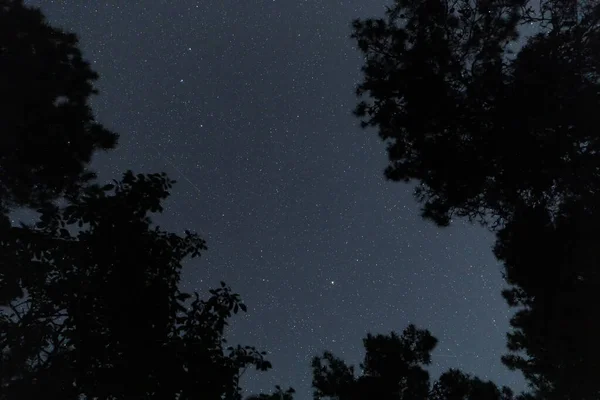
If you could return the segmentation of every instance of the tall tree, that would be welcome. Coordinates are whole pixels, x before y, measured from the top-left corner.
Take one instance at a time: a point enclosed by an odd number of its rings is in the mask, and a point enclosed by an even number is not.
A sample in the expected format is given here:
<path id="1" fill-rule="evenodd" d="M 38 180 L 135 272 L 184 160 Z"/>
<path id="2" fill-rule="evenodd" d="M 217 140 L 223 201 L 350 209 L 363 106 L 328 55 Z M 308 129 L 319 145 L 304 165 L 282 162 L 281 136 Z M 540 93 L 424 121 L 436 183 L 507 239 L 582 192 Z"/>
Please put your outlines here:
<path id="1" fill-rule="evenodd" d="M 163 174 L 136 175 L 128 171 L 119 182 L 102 187 L 94 185 L 67 197 L 69 203 L 63 206 L 48 205 L 41 209 L 41 220 L 34 226 L 9 227 L 5 225 L 0 236 L 0 299 L 5 308 L 0 317 L 0 400 L 53 398 L 60 399 L 240 399 L 239 377 L 243 370 L 251 365 L 262 371 L 271 367 L 263 357 L 265 353 L 248 346 L 225 347 L 224 330 L 230 317 L 247 306 L 223 283 L 206 301 L 181 291 L 178 286 L 183 260 L 188 256 L 199 256 L 206 243 L 195 234 L 186 231 L 183 237 L 152 225 L 150 214 L 162 211 L 162 204 L 173 182 Z"/>
<path id="2" fill-rule="evenodd" d="M 356 93 L 369 98 L 360 102 L 355 111 L 365 127 L 376 127 L 382 139 L 388 143 L 389 165 L 385 172 L 387 178 L 397 181 L 416 179 L 419 183 L 416 194 L 423 207 L 423 215 L 442 225 L 447 225 L 453 216 L 466 216 L 484 223 L 497 222 L 510 217 L 519 205 L 541 205 L 553 210 L 565 200 L 593 193 L 600 185 L 597 151 L 600 144 L 595 128 L 600 124 L 600 69 L 600 4 L 595 0 L 567 2 L 552 0 L 541 0 L 544 14 L 536 13 L 526 0 L 397 0 L 384 19 L 354 20 L 352 36 L 365 56 L 364 78 Z M 519 25 L 532 22 L 543 23 L 547 31 L 534 36 L 514 55 Z M 573 4 L 576 9 L 566 9 L 565 4 Z"/>
<path id="3" fill-rule="evenodd" d="M 600 373 L 600 322 L 596 306 L 600 301 L 600 272 L 598 268 L 600 261 L 600 236 L 598 232 L 599 215 L 574 204 L 570 210 L 563 206 L 563 213 L 553 219 L 542 207 L 526 210 L 500 231 L 495 250 L 497 257 L 505 263 L 505 276 L 511 287 L 502 293 L 512 307 L 518 307 L 518 311 L 511 321 L 514 330 L 508 336 L 508 346 L 511 353 L 502 359 L 509 368 L 521 370 L 532 385 L 535 394 L 542 399 L 594 399 L 600 397 L 600 387 L 596 378 Z"/>
<path id="4" fill-rule="evenodd" d="M 375 399 L 380 400 L 514 400 L 512 391 L 505 387 L 499 388 L 491 382 L 485 382 L 456 370 L 448 370 L 431 386 L 429 373 L 423 368 L 431 363 L 431 354 L 437 343 L 437 339 L 431 335 L 429 331 L 417 329 L 414 325 L 409 325 L 400 336 L 393 332 L 389 335 L 368 335 L 363 341 L 366 352 L 365 361 L 361 364 L 362 374 L 356 377 L 354 367 L 346 365 L 344 361 L 329 352 L 325 352 L 322 356 L 314 358 L 312 363 L 313 375 L 314 399 L 357 400 Z"/>
<path id="5" fill-rule="evenodd" d="M 24 5 L 23 0 L 0 0 L 0 132 L 0 207 L 3 211 L 16 206 L 28 206 L 37 207 L 91 180 L 95 176 L 87 167 L 95 151 L 113 149 L 116 145 L 118 136 L 95 121 L 89 103 L 90 97 L 97 92 L 93 85 L 98 76 L 81 56 L 76 35 L 50 26 L 39 9 Z"/>
<path id="6" fill-rule="evenodd" d="M 497 233 L 496 256 L 505 263 L 507 281 L 512 287 L 503 293 L 511 306 L 521 308 L 511 323 L 514 330 L 509 336 L 509 355 L 503 358 L 506 365 L 524 372 L 536 394 L 544 398 L 597 399 L 600 389 L 597 379 L 600 350 L 594 340 L 598 331 L 594 294 L 599 287 L 597 249 L 598 239 L 592 223 L 598 219 L 597 203 L 600 188 L 600 138 L 597 132 L 600 120 L 600 3 L 596 0 L 573 1 L 543 0 L 537 5 L 525 0 L 396 0 L 384 19 L 355 21 L 353 35 L 365 57 L 364 78 L 356 94 L 369 97 L 354 110 L 365 127 L 377 127 L 380 137 L 388 143 L 389 165 L 384 173 L 390 180 L 419 181 L 415 194 L 423 206 L 423 216 L 445 227 L 454 216 L 462 216 L 489 226 Z M 518 27 L 526 23 L 539 23 L 541 32 L 530 37 L 515 54 Z"/>

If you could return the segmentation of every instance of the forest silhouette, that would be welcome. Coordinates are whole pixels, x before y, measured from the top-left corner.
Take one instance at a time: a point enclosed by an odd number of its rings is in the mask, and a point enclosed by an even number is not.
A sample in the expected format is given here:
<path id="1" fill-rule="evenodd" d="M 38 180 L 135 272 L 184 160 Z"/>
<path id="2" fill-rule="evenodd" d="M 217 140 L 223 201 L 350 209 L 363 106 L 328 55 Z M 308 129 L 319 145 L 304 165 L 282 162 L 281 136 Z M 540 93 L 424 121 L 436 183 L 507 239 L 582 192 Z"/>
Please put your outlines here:
<path id="1" fill-rule="evenodd" d="M 396 0 L 381 19 L 356 19 L 350 36 L 364 57 L 363 78 L 357 89 L 359 102 L 354 112 L 364 128 L 374 128 L 387 147 L 389 162 L 384 175 L 391 181 L 417 181 L 415 195 L 422 207 L 422 216 L 443 228 L 459 217 L 482 225 L 495 234 L 494 256 L 504 265 L 505 301 L 516 310 L 507 339 L 506 368 L 522 371 L 530 387 L 523 394 L 452 368 L 432 382 L 426 369 L 438 340 L 428 331 L 409 324 L 401 334 L 367 334 L 363 342 L 366 355 L 358 371 L 330 352 L 314 356 L 312 363 L 314 398 L 344 400 L 382 399 L 397 400 L 590 400 L 600 398 L 600 325 L 598 312 L 600 236 L 597 232 L 600 168 L 598 127 L 600 116 L 600 1 L 556 0 Z M 41 11 L 18 0 L 0 0 L 0 270 L 0 400 L 35 399 L 243 399 L 240 378 L 249 367 L 263 372 L 272 368 L 265 351 L 246 345 L 228 345 L 224 335 L 229 320 L 248 308 L 224 281 L 205 298 L 179 289 L 183 261 L 207 251 L 205 240 L 188 230 L 182 235 L 162 230 L 151 218 L 162 210 L 175 182 L 165 174 L 125 171 L 110 184 L 100 184 L 89 165 L 94 154 L 116 148 L 118 137 L 95 120 L 90 103 L 98 75 L 82 57 L 76 34 L 50 26 Z M 272 393 L 253 395 L 246 400 L 293 400 L 295 389 L 276 386 Z M 9 214 L 19 207 L 39 212 L 34 224 L 12 224 Z M 535 23 L 541 30 L 513 52 L 522 25 Z"/>

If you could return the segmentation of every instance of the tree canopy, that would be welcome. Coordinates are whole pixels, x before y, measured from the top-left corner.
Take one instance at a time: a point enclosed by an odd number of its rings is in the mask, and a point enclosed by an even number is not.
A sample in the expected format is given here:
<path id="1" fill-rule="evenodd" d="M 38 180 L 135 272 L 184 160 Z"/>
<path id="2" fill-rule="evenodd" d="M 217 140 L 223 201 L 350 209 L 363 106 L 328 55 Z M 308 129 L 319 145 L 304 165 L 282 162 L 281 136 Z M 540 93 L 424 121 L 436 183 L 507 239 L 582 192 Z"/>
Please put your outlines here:
<path id="1" fill-rule="evenodd" d="M 226 346 L 225 329 L 231 316 L 247 308 L 223 281 L 205 301 L 196 293 L 183 293 L 179 287 L 183 261 L 206 250 L 205 241 L 187 230 L 184 235 L 168 232 L 153 224 L 151 215 L 160 212 L 174 182 L 164 174 L 133 174 L 130 170 L 113 184 L 101 186 L 95 182 L 95 174 L 87 168 L 95 151 L 115 148 L 118 137 L 95 121 L 89 104 L 90 96 L 97 93 L 93 85 L 98 76 L 83 59 L 75 35 L 50 26 L 39 9 L 26 6 L 22 0 L 0 0 L 0 126 L 2 133 L 0 152 L 0 211 L 5 213 L 20 205 L 39 211 L 38 223 L 13 226 L 6 217 L 0 219 L 0 399 L 167 399 L 241 399 L 240 377 L 250 366 L 262 371 L 272 368 L 264 353 L 251 346 Z"/>
<path id="2" fill-rule="evenodd" d="M 415 194 L 422 207 L 422 215 L 445 227 L 455 215 L 490 226 L 497 235 L 495 254 L 504 264 L 508 289 L 503 292 L 510 306 L 518 308 L 507 340 L 510 353 L 502 359 L 507 366 L 523 371 L 536 396 L 547 399 L 591 399 L 600 396 L 600 386 L 595 378 L 600 371 L 600 349 L 596 341 L 600 329 L 597 310 L 598 266 L 597 204 L 600 191 L 600 138 L 597 131 L 600 120 L 600 3 L 595 0 L 572 1 L 546 0 L 536 3 L 525 0 L 396 0 L 383 19 L 354 20 L 352 37 L 365 57 L 364 78 L 356 90 L 363 99 L 354 111 L 365 127 L 374 127 L 387 145 L 389 164 L 384 174 L 392 181 L 418 181 Z M 539 31 L 526 39 L 519 49 L 519 29 L 525 24 L 538 24 Z"/>
<path id="3" fill-rule="evenodd" d="M 354 367 L 346 365 L 343 360 L 326 351 L 322 356 L 316 357 L 312 361 L 313 375 L 314 399 L 357 400 L 375 399 L 380 400 L 511 400 L 515 399 L 511 390 L 505 387 L 499 389 L 493 382 L 485 382 L 454 369 L 445 372 L 432 386 L 428 371 L 424 368 L 431 363 L 431 354 L 438 341 L 429 331 L 418 329 L 413 325 L 409 325 L 400 336 L 393 332 L 388 335 L 368 335 L 363 341 L 366 352 L 364 362 L 361 366 L 362 374 L 356 376 Z"/>
<path id="4" fill-rule="evenodd" d="M 462 372 L 456 369 L 451 369 L 442 374 L 434 384 L 430 393 L 429 400 L 513 400 L 515 398 L 511 390 L 506 387 L 498 388 L 492 381 L 484 381 L 478 378 Z M 524 400 L 528 398 L 524 395 L 520 395 L 515 399 Z"/>
<path id="5" fill-rule="evenodd" d="M 600 122 L 599 106 L 600 76 L 600 5 L 594 0 L 572 2 L 576 8 L 574 13 L 566 8 L 567 2 L 542 0 L 540 14 L 525 0 L 396 0 L 383 19 L 354 20 L 352 36 L 365 56 L 364 77 L 357 90 L 359 96 L 368 96 L 354 110 L 364 125 L 377 128 L 381 138 L 388 143 L 389 165 L 385 172 L 387 178 L 398 181 L 416 179 L 419 183 L 416 194 L 423 207 L 423 215 L 442 225 L 447 225 L 453 216 L 467 216 L 484 224 L 508 219 L 519 206 L 542 205 L 551 211 L 568 199 L 587 197 L 599 187 L 597 126 Z M 524 47 L 514 55 L 520 25 L 533 22 L 544 24 L 546 30 L 528 39 Z"/>
<path id="6" fill-rule="evenodd" d="M 149 214 L 162 211 L 161 202 L 167 197 L 172 181 L 162 174 L 138 175 L 127 172 L 119 182 L 102 187 L 91 185 L 60 207 L 49 205 L 40 210 L 41 218 L 35 226 L 3 227 L 0 243 L 2 280 L 0 290 L 2 305 L 7 308 L 0 320 L 0 399 L 28 398 L 95 399 L 201 399 L 241 398 L 238 380 L 244 369 L 253 366 L 260 370 L 270 369 L 270 363 L 264 359 L 264 354 L 249 346 L 225 347 L 224 329 L 233 313 L 247 308 L 224 283 L 212 292 L 208 300 L 182 292 L 178 286 L 183 259 L 197 256 L 206 248 L 203 240 L 189 231 L 182 236 L 152 226 Z"/>
<path id="7" fill-rule="evenodd" d="M 539 208 L 521 214 L 501 231 L 495 249 L 496 256 L 505 263 L 505 278 L 511 287 L 502 293 L 510 305 L 519 309 L 511 321 L 513 332 L 508 333 L 508 347 L 511 353 L 502 359 L 509 368 L 521 370 L 541 399 L 591 399 L 600 396 L 600 386 L 595 378 L 600 372 L 600 344 L 597 339 L 600 334 L 600 322 L 598 318 L 597 305 L 600 301 L 599 286 L 600 237 L 597 232 L 598 214 L 579 207 L 560 215 L 553 223 L 547 212 Z"/>
<path id="8" fill-rule="evenodd" d="M 365 127 L 375 127 L 388 146 L 389 165 L 385 173 L 390 180 L 418 180 L 416 196 L 423 205 L 423 215 L 443 226 L 459 215 L 492 227 L 497 235 L 494 253 L 504 264 L 508 287 L 503 294 L 509 305 L 520 308 L 511 322 L 505 365 L 523 371 L 534 392 L 515 397 L 511 391 L 452 368 L 432 383 L 426 369 L 438 339 L 410 324 L 401 335 L 367 335 L 363 342 L 366 352 L 361 374 L 328 351 L 312 360 L 314 399 L 464 400 L 597 399 L 600 395 L 600 358 L 598 304 L 598 199 L 600 176 L 597 127 L 600 120 L 600 4 L 595 0 L 578 1 L 544 0 L 535 8 L 526 0 L 396 0 L 384 19 L 355 21 L 353 37 L 366 58 L 363 80 L 356 94 L 369 97 L 355 108 Z M 115 148 L 118 136 L 95 121 L 89 102 L 98 76 L 83 58 L 75 35 L 50 26 L 38 9 L 26 6 L 23 0 L 0 0 L 0 200 L 0 214 L 20 205 L 37 209 L 40 215 L 37 224 L 14 226 L 0 217 L 0 400 L 51 398 L 70 399 L 241 399 L 240 378 L 249 367 L 264 371 L 272 367 L 262 352 L 251 346 L 226 346 L 225 331 L 230 317 L 247 308 L 224 282 L 203 301 L 198 293 L 184 293 L 179 286 L 183 261 L 206 250 L 204 239 L 189 231 L 179 235 L 154 226 L 151 215 L 160 212 L 174 182 L 164 174 L 134 174 L 130 170 L 111 185 L 98 185 L 88 167 L 95 151 Z M 514 53 L 520 25 L 538 22 L 542 29 Z M 294 391 L 276 386 L 274 393 L 251 396 L 248 400 L 292 400 Z"/>
<path id="9" fill-rule="evenodd" d="M 5 209 L 17 206 L 40 206 L 45 202 L 50 201 L 92 179 L 94 175 L 87 167 L 95 151 L 112 149 L 116 145 L 118 136 L 95 121 L 89 102 L 91 96 L 97 92 L 93 85 L 98 76 L 82 57 L 75 34 L 65 32 L 48 24 L 39 9 L 25 6 L 23 0 L 0 0 L 0 132 L 0 206 Z"/>

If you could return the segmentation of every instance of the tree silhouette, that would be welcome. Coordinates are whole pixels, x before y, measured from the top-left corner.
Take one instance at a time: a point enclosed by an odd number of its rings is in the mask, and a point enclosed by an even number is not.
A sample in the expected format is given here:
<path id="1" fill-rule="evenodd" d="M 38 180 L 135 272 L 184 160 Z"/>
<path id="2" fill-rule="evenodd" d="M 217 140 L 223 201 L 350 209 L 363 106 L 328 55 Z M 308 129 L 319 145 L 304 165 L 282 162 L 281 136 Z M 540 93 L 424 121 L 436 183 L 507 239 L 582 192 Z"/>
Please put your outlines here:
<path id="1" fill-rule="evenodd" d="M 442 375 L 438 381 L 431 385 L 429 373 L 423 368 L 431 363 L 431 354 L 437 343 L 437 339 L 431 335 L 429 331 L 417 329 L 414 325 L 409 325 L 400 336 L 393 332 L 388 335 L 368 335 L 363 341 L 366 352 L 364 363 L 361 365 L 362 375 L 356 377 L 354 367 L 346 365 L 344 361 L 326 351 L 322 356 L 314 358 L 312 363 L 313 375 L 314 399 L 359 400 L 375 399 L 380 400 L 514 400 L 512 392 L 506 386 L 500 389 L 491 382 L 485 382 L 456 370 L 450 370 Z"/>
<path id="2" fill-rule="evenodd" d="M 430 400 L 510 400 L 514 399 L 512 391 L 506 387 L 500 388 L 490 381 L 484 381 L 455 369 L 451 369 L 441 375 L 433 387 L 429 397 Z M 520 399 L 525 399 L 525 397 L 517 397 Z"/>
<path id="3" fill-rule="evenodd" d="M 597 132 L 600 119 L 600 4 L 597 0 L 573 1 L 542 0 L 537 6 L 525 0 L 396 0 L 383 19 L 354 21 L 352 36 L 365 56 L 364 78 L 356 94 L 369 97 L 354 110 L 364 127 L 375 127 L 388 146 L 389 164 L 384 174 L 392 181 L 418 180 L 415 196 L 423 206 L 421 215 L 444 227 L 457 215 L 489 226 L 498 235 L 494 253 L 504 263 L 510 288 L 503 293 L 510 305 L 520 309 L 511 323 L 508 345 L 511 354 L 503 358 L 505 365 L 522 371 L 540 398 L 596 399 L 600 393 L 598 381 L 600 350 L 594 340 L 600 331 L 594 294 L 598 288 L 596 247 L 599 241 L 592 222 L 598 221 L 597 200 L 600 187 L 600 142 Z M 541 32 L 527 39 L 525 45 L 514 53 L 518 27 L 531 22 L 540 24 Z"/>
<path id="4" fill-rule="evenodd" d="M 246 398 L 246 400 L 293 400 L 293 395 L 296 391 L 292 388 L 289 388 L 285 391 L 282 390 L 280 386 L 276 385 L 275 388 L 275 392 L 269 394 L 265 394 L 253 395 Z"/>
<path id="5" fill-rule="evenodd" d="M 536 14 L 526 0 L 397 0 L 384 19 L 354 20 L 352 36 L 365 56 L 364 78 L 356 90 L 359 96 L 367 95 L 368 99 L 360 102 L 355 111 L 365 127 L 377 127 L 380 136 L 388 145 L 389 165 L 385 172 L 388 179 L 399 181 L 419 180 L 415 195 L 423 205 L 423 215 L 441 225 L 447 225 L 453 216 L 465 216 L 483 223 L 496 223 L 509 218 L 520 205 L 542 205 L 552 210 L 568 199 L 593 193 L 599 185 L 597 127 L 600 123 L 599 105 L 600 75 L 600 5 L 594 0 L 571 2 L 577 6 L 575 22 L 560 1 L 541 0 L 545 15 Z M 516 55 L 511 54 L 519 25 L 534 21 L 545 24 L 547 31 L 532 37 Z"/>
<path id="6" fill-rule="evenodd" d="M 51 27 L 38 9 L 25 6 L 23 0 L 0 0 L 0 129 L 0 207 L 3 211 L 16 206 L 28 206 L 37 207 L 91 180 L 95 175 L 86 168 L 95 151 L 112 149 L 116 146 L 117 135 L 107 130 L 95 121 L 89 103 L 90 96 L 97 93 L 92 84 L 99 77 L 82 58 L 76 35 Z"/>
<path id="7" fill-rule="evenodd" d="M 245 368 L 252 366 L 266 371 L 271 365 L 256 348 L 240 346 L 225 349 L 224 330 L 230 317 L 247 306 L 223 282 L 206 301 L 181 291 L 178 287 L 183 260 L 188 256 L 196 257 L 206 248 L 204 240 L 187 230 L 183 236 L 164 231 L 152 225 L 150 214 L 160 212 L 173 182 L 163 174 L 135 175 L 129 171 L 113 185 L 92 185 L 68 197 L 65 206 L 47 205 L 40 211 L 40 221 L 34 226 L 13 227 L 4 225 L 0 237 L 0 298 L 5 309 L 0 316 L 0 399 L 174 399 L 240 399 L 239 377 Z"/>
<path id="8" fill-rule="evenodd" d="M 510 322 L 514 330 L 508 336 L 508 347 L 511 353 L 502 359 L 509 368 L 521 370 L 532 385 L 535 393 L 542 399 L 591 399 L 600 397 L 600 386 L 595 378 L 600 372 L 600 344 L 597 339 L 600 335 L 600 323 L 598 319 L 597 305 L 600 300 L 599 287 L 600 236 L 597 231 L 599 215 L 575 204 L 562 208 L 563 213 L 553 219 L 546 210 L 540 208 L 526 210 L 500 231 L 495 250 L 497 257 L 505 263 L 505 277 L 511 287 L 502 293 L 510 305 L 520 309 Z"/>

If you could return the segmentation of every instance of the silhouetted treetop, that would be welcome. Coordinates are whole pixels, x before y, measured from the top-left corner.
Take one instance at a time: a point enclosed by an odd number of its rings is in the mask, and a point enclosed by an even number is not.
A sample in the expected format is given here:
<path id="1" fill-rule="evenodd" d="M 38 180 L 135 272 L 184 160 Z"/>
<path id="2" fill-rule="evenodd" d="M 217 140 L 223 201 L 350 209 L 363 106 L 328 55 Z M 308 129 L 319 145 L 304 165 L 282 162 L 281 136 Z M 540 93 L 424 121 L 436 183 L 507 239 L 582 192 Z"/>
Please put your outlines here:
<path id="1" fill-rule="evenodd" d="M 318 400 L 326 398 L 342 400 L 358 400 L 374 398 L 381 399 L 400 399 L 405 398 L 426 399 L 429 389 L 429 374 L 423 367 L 430 363 L 430 354 L 438 341 L 426 330 L 419 330 L 413 325 L 409 325 L 400 336 L 393 332 L 389 335 L 376 335 L 368 334 L 363 341 L 366 352 L 364 363 L 360 365 L 364 373 L 360 376 L 355 376 L 353 367 L 348 367 L 343 361 L 329 352 L 325 352 L 322 357 L 315 357 L 312 362 L 313 374 L 314 399 Z M 400 395 L 408 397 L 397 397 Z"/>
<path id="2" fill-rule="evenodd" d="M 400 336 L 393 332 L 388 335 L 368 335 L 363 341 L 366 352 L 365 361 L 361 364 L 362 374 L 356 377 L 354 368 L 327 351 L 320 357 L 315 357 L 312 362 L 313 374 L 314 399 L 351 400 L 509 400 L 515 399 L 511 390 L 505 387 L 499 388 L 491 382 L 485 382 L 456 370 L 450 370 L 442 375 L 432 386 L 430 382 L 429 373 L 423 368 L 431 363 L 431 354 L 437 343 L 437 339 L 426 330 L 417 329 L 414 325 L 409 325 Z"/>
<path id="3" fill-rule="evenodd" d="M 66 191 L 76 190 L 78 185 L 89 181 L 95 175 L 86 169 L 95 151 L 113 149 L 116 145 L 118 136 L 95 122 L 89 103 L 90 96 L 97 93 L 92 83 L 99 77 L 81 56 L 76 35 L 50 26 L 37 8 L 25 6 L 23 0 L 0 0 L 0 145 L 0 204 L 5 207 L 24 206 L 36 207 L 61 195 Z"/>
<path id="4" fill-rule="evenodd" d="M 270 394 L 265 394 L 253 395 L 246 398 L 246 400 L 293 400 L 293 395 L 296 391 L 292 388 L 288 388 L 285 392 L 281 387 L 277 385 L 274 392 Z"/>
<path id="5" fill-rule="evenodd" d="M 152 226 L 151 213 L 159 212 L 173 182 L 163 174 L 137 175 L 127 171 L 122 179 L 106 186 L 91 185 L 67 197 L 67 205 L 47 205 L 40 210 L 41 216 L 36 226 L 4 227 L 0 239 L 0 305 L 6 307 L 0 314 L 0 399 L 128 399 L 242 399 L 238 380 L 245 369 L 251 366 L 263 371 L 272 367 L 261 352 L 250 346 L 225 347 L 224 330 L 230 317 L 246 307 L 226 284 L 211 291 L 208 301 L 181 291 L 179 285 L 183 260 L 189 256 L 196 257 L 206 248 L 204 240 L 187 230 L 183 236 Z"/>
<path id="6" fill-rule="evenodd" d="M 600 123 L 600 23 L 600 8 L 595 0 L 576 2 L 576 12 L 566 6 L 566 2 L 542 1 L 543 16 L 524 0 L 428 0 L 422 1 L 396 0 L 384 19 L 354 20 L 352 35 L 365 57 L 364 78 L 357 88 L 357 95 L 366 97 L 354 111 L 365 127 L 375 127 L 388 146 L 389 164 L 384 174 L 391 180 L 418 180 L 416 196 L 423 205 L 423 215 L 442 225 L 447 225 L 453 216 L 466 216 L 481 222 L 493 223 L 509 218 L 517 207 L 540 205 L 553 210 L 568 198 L 590 195 L 600 186 L 597 127 Z M 520 24 L 534 21 L 548 23 L 546 31 L 530 38 L 522 49 L 513 54 Z"/>
<path id="7" fill-rule="evenodd" d="M 478 378 L 462 372 L 456 369 L 451 369 L 441 375 L 435 383 L 429 396 L 429 400 L 512 400 L 515 398 L 512 391 L 506 387 L 498 388 L 492 381 L 483 381 Z"/>

